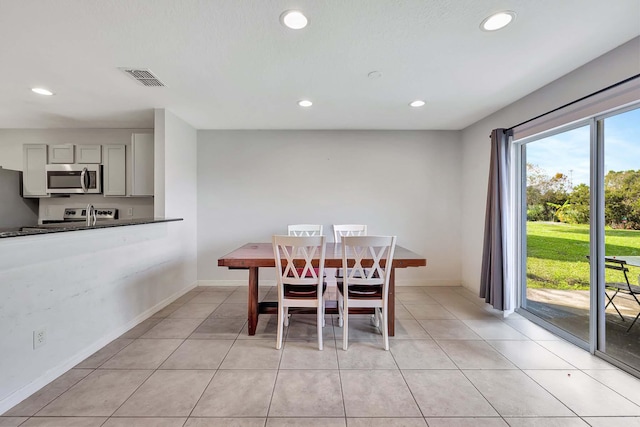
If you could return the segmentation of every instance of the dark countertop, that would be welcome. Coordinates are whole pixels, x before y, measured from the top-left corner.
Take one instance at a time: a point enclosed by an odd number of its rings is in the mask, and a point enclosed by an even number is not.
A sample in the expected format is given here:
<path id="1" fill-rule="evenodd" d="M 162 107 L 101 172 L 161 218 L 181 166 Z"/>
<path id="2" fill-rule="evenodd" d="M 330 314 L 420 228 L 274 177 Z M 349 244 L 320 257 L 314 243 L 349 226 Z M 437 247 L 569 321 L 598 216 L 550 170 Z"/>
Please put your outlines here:
<path id="1" fill-rule="evenodd" d="M 0 229 L 0 238 L 6 238 L 56 233 L 87 230 L 107 228 L 138 225 L 178 221 L 182 221 L 182 218 L 142 218 L 140 219 L 118 220 L 106 220 L 98 221 L 94 226 L 87 226 L 85 222 L 62 222 L 8 229 Z"/>

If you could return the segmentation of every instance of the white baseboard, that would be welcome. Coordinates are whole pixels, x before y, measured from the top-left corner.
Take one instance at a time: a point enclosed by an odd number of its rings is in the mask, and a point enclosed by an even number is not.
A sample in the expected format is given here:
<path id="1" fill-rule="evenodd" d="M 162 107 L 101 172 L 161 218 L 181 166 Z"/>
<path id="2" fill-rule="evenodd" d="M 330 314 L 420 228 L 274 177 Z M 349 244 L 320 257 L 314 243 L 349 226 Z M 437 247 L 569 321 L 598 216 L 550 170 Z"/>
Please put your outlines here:
<path id="1" fill-rule="evenodd" d="M 225 287 L 234 286 L 238 287 L 243 286 L 247 286 L 248 282 L 248 278 L 247 280 L 197 280 L 197 286 L 202 287 Z"/>
<path id="2" fill-rule="evenodd" d="M 396 287 L 409 287 L 413 286 L 430 287 L 456 287 L 461 286 L 460 281 L 456 280 L 452 280 L 426 279 L 407 279 L 403 280 L 396 280 Z"/>
<path id="3" fill-rule="evenodd" d="M 246 287 L 248 284 L 248 279 L 246 280 L 198 280 L 198 286 L 207 287 L 227 287 L 231 286 L 242 287 Z M 259 286 L 276 286 L 276 280 L 259 280 Z"/>
<path id="4" fill-rule="evenodd" d="M 408 287 L 413 286 L 443 286 L 452 287 L 461 286 L 460 281 L 454 280 L 435 280 L 413 279 L 406 280 L 396 280 L 396 286 Z M 200 287 L 226 287 L 233 286 L 240 287 L 248 285 L 248 280 L 198 280 L 197 285 Z M 259 280 L 259 286 L 276 286 L 275 280 Z"/>
<path id="5" fill-rule="evenodd" d="M 145 311 L 121 327 L 104 336 L 71 357 L 59 365 L 47 370 L 45 374 L 0 401 L 0 415 L 16 405 L 59 377 L 109 343 L 148 318 L 180 297 L 197 286 L 196 281 Z"/>

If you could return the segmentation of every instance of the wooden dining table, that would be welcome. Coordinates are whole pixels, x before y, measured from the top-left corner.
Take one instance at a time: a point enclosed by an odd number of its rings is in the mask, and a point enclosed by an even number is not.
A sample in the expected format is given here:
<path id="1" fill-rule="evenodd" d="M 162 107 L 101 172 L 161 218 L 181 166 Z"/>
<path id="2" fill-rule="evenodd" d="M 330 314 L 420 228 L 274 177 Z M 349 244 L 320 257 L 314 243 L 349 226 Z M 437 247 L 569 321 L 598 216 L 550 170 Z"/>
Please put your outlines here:
<path id="1" fill-rule="evenodd" d="M 267 301 L 260 302 L 258 293 L 259 271 L 261 267 L 275 267 L 275 262 L 272 243 L 247 243 L 218 259 L 218 266 L 234 269 L 240 269 L 249 270 L 248 285 L 248 335 L 255 335 L 259 314 L 277 314 L 277 302 Z M 427 262 L 426 258 L 403 247 L 396 245 L 392 267 L 390 272 L 388 314 L 389 318 L 389 336 L 395 336 L 395 269 L 402 268 L 426 266 Z M 342 252 L 341 243 L 326 242 L 325 268 L 342 268 Z M 326 308 L 327 313 L 337 313 L 337 302 L 327 301 Z M 362 265 L 366 267 L 366 258 Z M 292 308 L 291 312 L 295 312 Z"/>

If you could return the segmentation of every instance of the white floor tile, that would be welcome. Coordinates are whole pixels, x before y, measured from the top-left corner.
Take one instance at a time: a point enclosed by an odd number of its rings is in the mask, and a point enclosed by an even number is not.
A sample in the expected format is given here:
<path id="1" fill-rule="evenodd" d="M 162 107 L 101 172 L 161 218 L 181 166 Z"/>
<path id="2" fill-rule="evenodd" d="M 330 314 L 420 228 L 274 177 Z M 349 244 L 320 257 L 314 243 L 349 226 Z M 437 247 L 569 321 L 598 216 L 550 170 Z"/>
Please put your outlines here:
<path id="1" fill-rule="evenodd" d="M 578 370 L 567 371 L 553 370 L 526 370 L 525 373 L 566 405 L 579 416 L 640 416 L 640 407 L 602 384 L 593 378 Z"/>

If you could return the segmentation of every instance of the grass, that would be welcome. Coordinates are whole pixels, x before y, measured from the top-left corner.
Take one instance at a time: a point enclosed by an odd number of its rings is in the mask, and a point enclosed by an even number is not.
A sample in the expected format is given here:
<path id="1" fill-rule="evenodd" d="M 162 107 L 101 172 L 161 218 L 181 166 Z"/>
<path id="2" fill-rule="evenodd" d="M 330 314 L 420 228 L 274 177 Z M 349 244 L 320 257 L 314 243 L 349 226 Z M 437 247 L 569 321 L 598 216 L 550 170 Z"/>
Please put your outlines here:
<path id="1" fill-rule="evenodd" d="M 534 288 L 585 290 L 589 288 L 589 263 L 586 257 L 589 253 L 589 242 L 590 238 L 588 225 L 573 225 L 560 223 L 540 222 L 527 222 L 527 287 Z M 629 255 L 640 256 L 640 231 L 632 230 L 624 230 L 605 228 L 605 251 L 607 255 Z M 630 267 L 630 280 L 636 281 L 640 268 Z M 613 276 L 621 273 L 613 271 L 607 271 L 607 280 L 614 280 Z"/>

